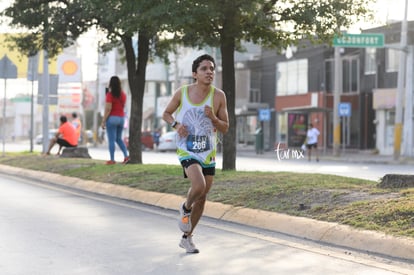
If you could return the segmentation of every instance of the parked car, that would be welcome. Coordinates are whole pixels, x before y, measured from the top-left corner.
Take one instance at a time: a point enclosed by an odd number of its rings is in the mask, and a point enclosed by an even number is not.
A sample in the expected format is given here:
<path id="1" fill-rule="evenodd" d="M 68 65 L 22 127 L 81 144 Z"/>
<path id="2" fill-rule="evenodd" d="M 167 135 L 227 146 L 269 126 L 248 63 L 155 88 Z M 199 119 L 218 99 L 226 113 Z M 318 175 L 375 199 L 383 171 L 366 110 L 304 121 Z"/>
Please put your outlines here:
<path id="1" fill-rule="evenodd" d="M 175 131 L 171 131 L 161 135 L 159 142 L 158 149 L 158 151 L 164 152 L 167 151 L 175 151 L 177 148 L 176 144 L 177 134 Z"/>
<path id="2" fill-rule="evenodd" d="M 153 149 L 154 145 L 153 136 L 151 132 L 150 131 L 146 131 L 141 133 L 141 140 L 142 150 L 151 149 Z M 129 148 L 129 137 L 125 137 L 124 140 L 124 142 L 127 148 Z"/>
<path id="3" fill-rule="evenodd" d="M 43 136 L 44 135 L 40 134 L 35 137 L 35 143 L 38 144 L 43 144 Z M 48 141 L 55 136 L 58 131 L 57 129 L 50 129 L 49 132 Z"/>

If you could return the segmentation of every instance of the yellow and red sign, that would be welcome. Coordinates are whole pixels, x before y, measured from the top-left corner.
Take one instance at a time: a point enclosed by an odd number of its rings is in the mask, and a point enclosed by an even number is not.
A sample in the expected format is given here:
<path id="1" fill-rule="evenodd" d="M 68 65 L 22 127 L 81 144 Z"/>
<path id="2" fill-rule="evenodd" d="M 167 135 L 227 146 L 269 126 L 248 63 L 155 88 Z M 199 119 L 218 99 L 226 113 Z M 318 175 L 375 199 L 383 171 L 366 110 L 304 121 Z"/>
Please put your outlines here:
<path id="1" fill-rule="evenodd" d="M 59 82 L 60 83 L 81 82 L 81 72 L 80 59 L 70 55 L 62 54 L 58 56 L 58 60 L 57 62 L 58 64 Z"/>
<path id="2" fill-rule="evenodd" d="M 0 57 L 3 57 L 5 54 L 17 67 L 17 78 L 27 78 L 28 62 L 28 57 L 23 55 L 16 49 L 13 50 L 9 49 L 10 42 L 6 42 L 7 36 L 14 35 L 19 35 L 17 34 L 0 34 Z M 56 65 L 56 59 L 51 59 L 53 60 L 49 60 L 49 74 L 57 74 Z M 38 73 L 43 73 L 43 62 L 39 62 Z M 41 53 L 39 60 L 43 60 L 43 53 Z"/>

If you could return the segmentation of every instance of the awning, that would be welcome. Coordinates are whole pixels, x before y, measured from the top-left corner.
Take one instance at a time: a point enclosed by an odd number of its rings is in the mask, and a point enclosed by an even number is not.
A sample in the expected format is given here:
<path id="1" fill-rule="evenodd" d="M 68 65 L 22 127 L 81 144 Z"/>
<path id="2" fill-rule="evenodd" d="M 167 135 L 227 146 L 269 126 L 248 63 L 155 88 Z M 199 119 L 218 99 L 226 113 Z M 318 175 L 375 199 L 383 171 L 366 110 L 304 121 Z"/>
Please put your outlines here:
<path id="1" fill-rule="evenodd" d="M 258 111 L 256 110 L 257 111 L 248 110 L 236 109 L 235 113 L 237 117 L 242 116 L 258 116 Z"/>
<path id="2" fill-rule="evenodd" d="M 301 106 L 287 107 L 282 109 L 282 112 L 299 112 L 303 113 L 320 112 L 332 112 L 332 109 L 323 107 L 311 106 L 312 105 L 307 105 L 305 106 Z"/>

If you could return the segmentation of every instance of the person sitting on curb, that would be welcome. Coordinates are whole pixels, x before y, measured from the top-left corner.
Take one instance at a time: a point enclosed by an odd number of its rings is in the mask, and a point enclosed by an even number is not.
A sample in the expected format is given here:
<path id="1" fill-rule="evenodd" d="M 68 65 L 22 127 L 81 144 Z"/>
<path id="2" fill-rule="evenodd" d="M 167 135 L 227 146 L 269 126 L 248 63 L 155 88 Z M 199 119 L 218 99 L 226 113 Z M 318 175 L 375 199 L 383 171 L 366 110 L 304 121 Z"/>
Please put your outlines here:
<path id="1" fill-rule="evenodd" d="M 72 124 L 67 121 L 67 117 L 62 115 L 60 118 L 60 123 L 61 123 L 57 133 L 56 134 L 50 141 L 50 143 L 47 151 L 44 155 L 50 155 L 51 150 L 56 143 L 59 145 L 59 149 L 57 155 L 61 155 L 60 154 L 62 147 L 77 147 L 78 143 L 78 137 L 76 133 L 76 129 L 74 128 Z"/>

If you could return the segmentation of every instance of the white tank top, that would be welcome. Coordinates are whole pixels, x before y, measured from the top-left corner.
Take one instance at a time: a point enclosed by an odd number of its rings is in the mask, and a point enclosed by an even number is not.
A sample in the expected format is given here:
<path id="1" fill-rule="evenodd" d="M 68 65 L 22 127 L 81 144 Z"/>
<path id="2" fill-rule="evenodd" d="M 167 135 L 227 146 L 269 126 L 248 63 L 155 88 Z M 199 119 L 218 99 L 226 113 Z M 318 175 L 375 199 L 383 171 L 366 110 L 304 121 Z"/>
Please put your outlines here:
<path id="1" fill-rule="evenodd" d="M 179 108 L 177 109 L 175 117 L 178 122 L 186 126 L 189 133 L 188 137 L 181 138 L 177 135 L 177 154 L 180 162 L 186 159 L 197 159 L 204 168 L 215 167 L 216 147 L 216 129 L 213 125 L 211 119 L 204 114 L 204 109 L 207 104 L 214 109 L 213 102 L 215 87 L 211 86 L 210 92 L 201 103 L 195 104 L 190 101 L 188 94 L 188 86 L 183 86 L 181 93 L 181 102 Z"/>

